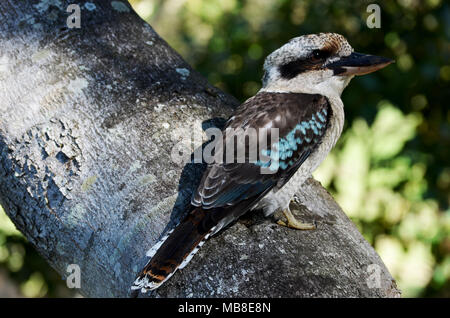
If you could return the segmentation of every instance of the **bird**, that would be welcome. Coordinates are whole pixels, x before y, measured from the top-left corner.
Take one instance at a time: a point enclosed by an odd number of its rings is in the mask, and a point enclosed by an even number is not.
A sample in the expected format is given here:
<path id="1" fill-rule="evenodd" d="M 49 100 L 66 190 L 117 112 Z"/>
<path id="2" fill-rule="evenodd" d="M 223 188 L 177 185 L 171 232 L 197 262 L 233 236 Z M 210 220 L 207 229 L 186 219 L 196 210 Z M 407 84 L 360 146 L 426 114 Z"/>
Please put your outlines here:
<path id="1" fill-rule="evenodd" d="M 229 140 L 246 140 L 241 136 L 252 129 L 267 135 L 256 142 L 258 158 L 248 161 L 249 146 L 245 145 L 245 162 L 233 160 L 217 160 L 207 165 L 197 189 L 193 193 L 187 215 L 181 222 L 164 236 L 146 255 L 151 259 L 137 276 L 130 289 L 144 292 L 158 288 L 178 270 L 184 268 L 207 239 L 249 211 L 262 210 L 266 217 L 278 211 L 283 213 L 288 223 L 279 220 L 280 225 L 299 230 L 315 230 L 315 224 L 309 224 L 295 218 L 289 207 L 294 195 L 320 164 L 335 145 L 342 132 L 344 124 L 344 105 L 341 99 L 342 92 L 354 76 L 367 74 L 385 67 L 395 61 L 388 58 L 355 52 L 344 36 L 336 33 L 319 33 L 295 37 L 266 57 L 263 68 L 264 72 L 261 89 L 237 108 L 225 124 L 223 141 L 225 145 L 220 150 L 237 150 Z M 259 143 L 263 141 L 268 145 L 264 149 Z M 219 151 L 219 159 L 225 156 Z M 274 140 L 274 129 L 278 135 Z M 227 135 L 228 130 L 234 132 Z"/>

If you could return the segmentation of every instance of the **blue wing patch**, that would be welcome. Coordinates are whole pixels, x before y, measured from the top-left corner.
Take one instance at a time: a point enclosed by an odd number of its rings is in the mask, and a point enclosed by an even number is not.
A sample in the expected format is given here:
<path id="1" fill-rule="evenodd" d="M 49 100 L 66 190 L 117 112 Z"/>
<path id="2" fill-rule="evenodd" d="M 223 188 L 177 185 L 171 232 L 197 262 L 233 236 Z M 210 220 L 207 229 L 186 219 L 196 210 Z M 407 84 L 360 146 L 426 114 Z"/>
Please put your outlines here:
<path id="1" fill-rule="evenodd" d="M 309 154 L 311 150 L 307 149 L 316 146 L 320 141 L 325 132 L 326 124 L 326 109 L 322 109 L 313 114 L 309 120 L 304 120 L 297 124 L 287 135 L 271 146 L 271 149 L 264 149 L 260 151 L 263 156 L 269 157 L 269 159 L 265 161 L 259 160 L 255 164 L 262 167 L 267 167 L 272 171 L 276 171 L 279 169 L 285 170 L 299 164 L 294 155 L 295 154 L 305 150 Z M 306 159 L 305 157 L 300 164 Z"/>

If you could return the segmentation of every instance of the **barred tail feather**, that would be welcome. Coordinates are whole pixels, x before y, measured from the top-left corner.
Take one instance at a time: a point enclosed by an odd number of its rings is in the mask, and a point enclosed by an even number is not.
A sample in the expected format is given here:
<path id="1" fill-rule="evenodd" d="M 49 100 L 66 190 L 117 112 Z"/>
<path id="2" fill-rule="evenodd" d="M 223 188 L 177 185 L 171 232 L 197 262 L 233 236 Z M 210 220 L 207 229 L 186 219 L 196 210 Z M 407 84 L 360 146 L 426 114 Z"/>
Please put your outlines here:
<path id="1" fill-rule="evenodd" d="M 151 257 L 151 259 L 140 273 L 134 282 L 131 288 L 133 290 L 140 290 L 144 293 L 149 290 L 153 290 L 159 287 L 173 275 L 177 270 L 185 267 L 199 249 L 216 229 L 217 225 L 209 221 L 207 216 L 209 212 L 204 212 L 201 208 L 197 208 L 190 213 L 177 227 L 169 232 L 156 244 L 147 252 L 147 256 Z"/>

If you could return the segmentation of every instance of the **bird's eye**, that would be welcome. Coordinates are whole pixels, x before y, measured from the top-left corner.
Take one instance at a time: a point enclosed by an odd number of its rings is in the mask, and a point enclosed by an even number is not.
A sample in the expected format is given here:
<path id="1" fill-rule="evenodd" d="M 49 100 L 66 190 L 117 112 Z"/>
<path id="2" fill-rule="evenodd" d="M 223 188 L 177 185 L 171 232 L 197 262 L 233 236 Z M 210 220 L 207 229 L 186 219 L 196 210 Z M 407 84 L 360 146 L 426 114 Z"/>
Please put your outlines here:
<path id="1" fill-rule="evenodd" d="M 329 55 L 330 54 L 326 51 L 320 50 L 317 49 L 312 52 L 312 59 L 315 60 L 321 60 L 326 59 Z"/>

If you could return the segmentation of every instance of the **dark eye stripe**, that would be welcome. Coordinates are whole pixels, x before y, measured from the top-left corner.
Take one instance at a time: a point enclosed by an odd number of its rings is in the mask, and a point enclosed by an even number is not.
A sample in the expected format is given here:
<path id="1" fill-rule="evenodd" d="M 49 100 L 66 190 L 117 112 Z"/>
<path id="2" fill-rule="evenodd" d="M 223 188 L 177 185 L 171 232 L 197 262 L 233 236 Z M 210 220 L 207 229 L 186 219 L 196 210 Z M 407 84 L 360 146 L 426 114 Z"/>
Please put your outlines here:
<path id="1" fill-rule="evenodd" d="M 305 58 L 301 58 L 282 65 L 278 68 L 282 78 L 289 79 L 295 78 L 298 75 L 306 71 L 318 69 L 322 66 L 323 62 L 333 53 L 329 50 L 314 50 L 310 56 Z"/>
<path id="2" fill-rule="evenodd" d="M 312 58 L 318 59 L 322 59 L 323 60 L 331 56 L 332 52 L 328 50 L 314 50 L 312 54 Z"/>

